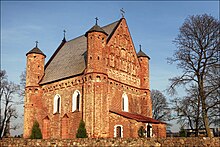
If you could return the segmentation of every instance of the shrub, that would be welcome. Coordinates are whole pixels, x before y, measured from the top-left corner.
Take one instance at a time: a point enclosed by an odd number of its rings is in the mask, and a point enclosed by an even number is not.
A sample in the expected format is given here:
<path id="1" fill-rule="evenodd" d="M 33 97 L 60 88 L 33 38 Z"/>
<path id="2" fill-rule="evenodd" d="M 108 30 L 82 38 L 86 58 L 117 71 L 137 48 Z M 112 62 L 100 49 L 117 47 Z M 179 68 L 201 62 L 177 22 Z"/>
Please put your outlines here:
<path id="1" fill-rule="evenodd" d="M 84 121 L 82 120 L 81 119 L 78 130 L 77 131 L 76 138 L 87 138 L 88 137 L 87 134 Z"/>
<path id="2" fill-rule="evenodd" d="M 183 127 L 181 127 L 179 132 L 179 136 L 182 137 L 186 137 L 186 132 Z"/>
<path id="3" fill-rule="evenodd" d="M 39 124 L 36 120 L 33 125 L 31 134 L 30 139 L 42 139 L 42 135 L 41 131 L 39 127 Z"/>

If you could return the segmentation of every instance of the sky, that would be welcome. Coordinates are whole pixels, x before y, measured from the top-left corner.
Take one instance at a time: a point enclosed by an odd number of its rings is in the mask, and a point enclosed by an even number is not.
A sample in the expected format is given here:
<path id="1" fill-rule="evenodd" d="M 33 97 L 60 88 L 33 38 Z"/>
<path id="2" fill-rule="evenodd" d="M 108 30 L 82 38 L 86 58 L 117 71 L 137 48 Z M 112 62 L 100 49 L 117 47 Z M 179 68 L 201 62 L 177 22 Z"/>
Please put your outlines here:
<path id="1" fill-rule="evenodd" d="M 180 28 L 186 18 L 192 15 L 200 15 L 206 13 L 218 19 L 219 19 L 219 1 L 84 1 L 82 2 L 76 1 L 6 1 L 1 1 L 1 69 L 6 70 L 9 80 L 19 84 L 21 73 L 26 69 L 26 53 L 35 47 L 35 41 L 39 41 L 38 46 L 47 56 L 46 61 L 47 62 L 61 42 L 63 38 L 63 30 L 66 29 L 66 39 L 70 40 L 82 35 L 95 24 L 95 17 L 98 17 L 98 23 L 101 27 L 121 19 L 120 9 L 123 8 L 125 12 L 124 16 L 126 20 L 137 52 L 139 51 L 139 45 L 142 44 L 142 50 L 151 58 L 150 63 L 150 85 L 151 89 L 156 89 L 161 91 L 169 99 L 173 99 L 165 91 L 169 84 L 168 79 L 180 74 L 181 70 L 176 68 L 176 65 L 172 65 L 168 64 L 166 58 L 172 56 L 176 48 L 172 41 L 177 37 Z M 179 126 L 173 122 L 172 131 L 177 131 Z M 20 116 L 23 112 L 23 106 L 17 106 Z M 22 127 L 11 134 L 22 134 Z M 180 95 L 184 95 L 180 88 Z M 17 121 L 23 122 L 21 117 Z"/>

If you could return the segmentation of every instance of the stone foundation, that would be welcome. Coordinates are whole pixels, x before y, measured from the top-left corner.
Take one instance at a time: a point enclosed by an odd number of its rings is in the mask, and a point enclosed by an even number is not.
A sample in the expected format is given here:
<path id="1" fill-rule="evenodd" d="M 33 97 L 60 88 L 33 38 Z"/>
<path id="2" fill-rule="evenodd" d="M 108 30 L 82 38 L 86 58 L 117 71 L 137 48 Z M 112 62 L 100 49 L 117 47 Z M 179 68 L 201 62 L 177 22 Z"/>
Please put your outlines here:
<path id="1" fill-rule="evenodd" d="M 143 138 L 131 138 L 125 139 L 119 138 L 99 139 L 87 139 L 89 138 L 83 139 L 65 139 L 61 140 L 57 139 L 47 139 L 49 140 L 41 139 L 31 139 L 11 138 L 3 138 L 0 142 L 0 146 L 3 147 L 15 147 L 20 146 L 24 147 L 37 146 L 54 146 L 52 147 L 59 146 L 66 146 L 64 147 L 73 146 L 135 146 L 133 147 L 140 146 L 148 147 L 153 146 L 158 146 L 156 147 L 163 146 L 170 147 L 174 146 L 183 147 L 187 146 L 192 147 L 190 146 L 198 147 L 202 146 L 205 147 L 207 146 L 212 147 L 216 147 L 220 145 L 220 138 L 209 138 L 204 137 L 200 138 L 153 138 L 149 139 Z"/>

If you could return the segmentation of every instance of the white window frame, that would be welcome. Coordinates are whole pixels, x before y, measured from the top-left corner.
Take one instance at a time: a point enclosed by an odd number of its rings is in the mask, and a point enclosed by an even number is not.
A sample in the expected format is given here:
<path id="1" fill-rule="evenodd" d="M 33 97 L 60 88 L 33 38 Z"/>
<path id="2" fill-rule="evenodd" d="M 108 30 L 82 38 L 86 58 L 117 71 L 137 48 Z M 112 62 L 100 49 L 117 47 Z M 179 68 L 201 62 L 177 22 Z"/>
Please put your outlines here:
<path id="1" fill-rule="evenodd" d="M 121 138 L 123 138 L 123 126 L 121 125 L 115 125 L 114 128 L 114 137 L 117 137 L 117 128 L 118 126 L 121 127 Z"/>
<path id="2" fill-rule="evenodd" d="M 61 113 L 61 96 L 58 94 L 56 94 L 54 98 L 53 112 L 54 115 L 56 113 Z M 60 97 L 59 111 L 59 112 L 58 111 L 57 109 L 59 108 L 57 106 L 58 100 Z"/>
<path id="3" fill-rule="evenodd" d="M 152 128 L 153 130 L 153 128 L 151 123 L 146 123 L 146 139 L 147 137 L 147 128 L 148 124 L 151 126 L 150 131 L 150 139 L 153 135 Z"/>
<path id="4" fill-rule="evenodd" d="M 128 97 L 126 93 L 123 93 L 122 98 L 122 111 L 128 112 L 129 110 L 129 108 Z"/>
<path id="5" fill-rule="evenodd" d="M 81 94 L 79 90 L 75 90 L 72 96 L 72 112 L 76 111 L 77 109 L 77 96 L 79 93 L 79 112 L 81 109 Z"/>

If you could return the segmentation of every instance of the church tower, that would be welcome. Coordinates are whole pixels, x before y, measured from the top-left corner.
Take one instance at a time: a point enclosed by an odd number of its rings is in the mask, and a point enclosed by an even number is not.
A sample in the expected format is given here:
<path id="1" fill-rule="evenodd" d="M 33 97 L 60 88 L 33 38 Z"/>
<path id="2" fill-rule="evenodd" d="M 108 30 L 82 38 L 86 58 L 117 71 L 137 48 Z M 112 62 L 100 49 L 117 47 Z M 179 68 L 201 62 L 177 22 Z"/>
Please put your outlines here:
<path id="1" fill-rule="evenodd" d="M 86 127 L 89 137 L 107 137 L 109 129 L 108 124 L 109 126 L 108 110 L 109 110 L 108 106 L 107 93 L 108 92 L 107 87 L 107 79 L 108 77 L 106 72 L 107 72 L 106 66 L 105 64 L 106 56 L 104 52 L 106 46 L 107 34 L 97 23 L 97 17 L 96 19 L 96 23 L 90 30 L 86 32 L 85 36 L 87 37 L 87 67 L 85 73 L 85 77 L 86 79 L 84 85 L 85 89 L 84 94 L 84 105 L 83 120 L 85 121 Z"/>
<path id="2" fill-rule="evenodd" d="M 141 67 L 140 72 L 141 86 L 142 92 L 141 92 L 143 104 L 142 114 L 148 117 L 152 117 L 152 105 L 150 93 L 150 89 L 149 74 L 149 63 L 150 57 L 145 54 L 141 49 L 141 44 L 140 46 L 140 50 L 137 54 L 139 61 Z"/>
<path id="3" fill-rule="evenodd" d="M 24 108 L 25 106 L 24 113 L 24 138 L 29 138 L 31 134 L 31 130 L 34 122 L 36 119 L 41 125 L 40 121 L 42 120 L 37 120 L 38 116 L 34 115 L 36 114 L 40 115 L 39 110 L 41 110 L 37 108 L 40 108 L 42 105 L 41 99 L 42 95 L 42 92 L 39 83 L 42 78 L 44 74 L 44 66 L 46 55 L 38 48 L 37 43 L 38 43 L 36 40 L 36 46 L 26 54 L 27 58 L 26 67 L 26 82 L 25 93 L 25 97 Z"/>

